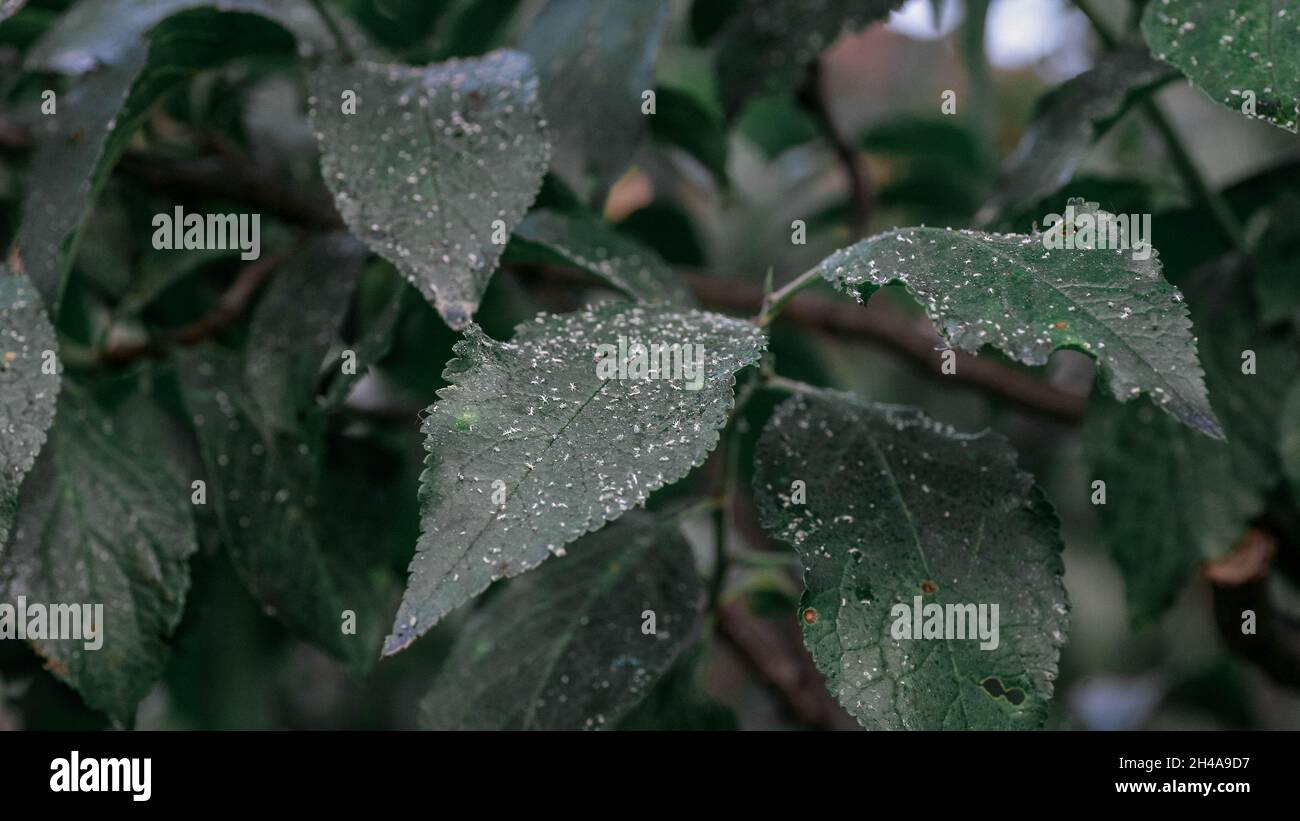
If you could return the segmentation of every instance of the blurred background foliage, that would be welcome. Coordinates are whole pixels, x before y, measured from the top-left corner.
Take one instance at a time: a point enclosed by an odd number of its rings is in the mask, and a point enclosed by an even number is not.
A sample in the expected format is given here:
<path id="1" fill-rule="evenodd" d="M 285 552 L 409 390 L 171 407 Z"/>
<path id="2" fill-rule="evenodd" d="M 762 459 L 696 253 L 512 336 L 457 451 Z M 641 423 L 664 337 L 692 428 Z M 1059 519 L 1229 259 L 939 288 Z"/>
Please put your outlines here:
<path id="1" fill-rule="evenodd" d="M 911 404 L 962 430 L 995 429 L 1008 436 L 1061 515 L 1073 619 L 1050 726 L 1061 728 L 1300 728 L 1300 699 L 1230 653 L 1216 631 L 1206 584 L 1195 580 L 1163 618 L 1133 631 L 1119 571 L 1101 540 L 1079 430 L 1026 415 L 964 387 L 948 387 L 877 346 L 776 326 L 772 347 L 783 371 L 884 401 Z M 970 225 L 1044 93 L 1092 66 L 1101 48 L 1088 20 L 1067 0 L 911 0 L 885 24 L 841 37 L 822 58 L 821 79 L 830 114 L 875 190 L 869 233 L 907 224 Z M 606 219 L 683 271 L 761 281 L 770 267 L 781 282 L 854 239 L 845 175 L 813 116 L 792 96 L 755 98 L 726 131 L 709 44 L 728 3 L 674 0 L 654 79 L 662 112 L 629 172 L 615 183 L 604 206 Z M 360 679 L 262 614 L 219 549 L 213 521 L 200 521 L 201 553 L 192 561 L 193 589 L 165 676 L 139 710 L 139 728 L 407 728 L 461 618 L 455 614 L 414 647 Z M 59 325 L 64 336 L 91 348 L 106 337 L 191 322 L 214 304 L 241 263 L 233 252 L 162 254 L 147 246 L 147 219 L 175 202 L 128 175 L 115 175 L 98 201 L 80 248 Z M 407 299 L 390 353 L 329 423 L 341 466 L 366 476 L 399 579 L 416 538 L 416 487 L 422 453 L 416 414 L 432 400 L 456 337 L 424 300 Z M 262 52 L 200 73 L 153 109 L 131 145 L 184 157 L 235 146 L 293 187 L 320 190 L 316 147 L 306 123 L 304 90 L 290 49 L 270 41 Z M 1073 194 L 1101 201 L 1110 211 L 1157 213 L 1155 241 L 1173 283 L 1224 250 L 1198 212 L 1148 121 L 1128 115 L 1093 145 L 1064 191 L 1001 226 L 1021 232 Z M 1242 219 L 1263 232 L 1271 223 L 1294 224 L 1294 211 L 1271 212 L 1279 190 L 1300 197 L 1300 156 L 1294 136 L 1227 111 L 1179 80 L 1155 96 L 1214 187 L 1227 189 Z M 541 4 L 536 0 L 335 0 L 377 44 L 413 64 L 471 55 L 516 42 Z M 802 726 L 730 645 L 707 638 L 684 657 L 624 726 L 777 728 Z M 0 729 L 102 727 L 107 721 L 41 669 L 41 660 L 20 642 L 0 642 Z M 569 310 L 606 293 L 542 281 L 507 268 L 493 279 L 478 320 L 500 339 L 539 308 Z M 19 69 L 24 53 L 69 3 L 35 0 L 0 28 L 0 98 L 13 113 L 35 106 L 40 91 Z M 736 587 L 757 615 L 772 614 L 773 633 L 801 653 L 793 620 L 799 589 L 795 579 L 776 569 L 749 573 Z M 23 153 L 0 151 L 0 246 L 9 246 L 21 217 Z M 371 261 L 349 320 L 350 339 L 382 310 L 397 275 L 386 262 Z M 176 402 L 175 375 L 160 363 L 144 363 L 100 377 L 103 394 L 144 382 L 164 402 Z M 1091 382 L 1092 363 L 1065 351 L 1054 358 L 1046 378 L 1083 392 Z M 762 395 L 746 412 L 741 465 L 748 467 L 757 429 L 777 399 Z M 1094 3 L 1113 31 L 1132 30 L 1133 6 L 1125 0 Z M 700 471 L 655 502 L 665 505 L 709 485 Z M 564 211 L 573 196 L 552 183 L 540 203 Z M 807 220 L 807 244 L 790 243 L 791 221 Z M 1295 578 L 1278 577 L 1279 595 L 1296 604 Z M 731 534 L 754 548 L 762 537 L 755 526 Z M 943 91 L 956 91 L 957 114 L 940 113 Z M 290 227 L 266 221 L 264 247 Z M 1276 239 L 1282 259 L 1295 252 L 1294 234 Z M 689 533 L 706 554 L 709 533 L 702 523 Z M 904 295 L 888 293 L 905 312 L 919 310 Z"/>

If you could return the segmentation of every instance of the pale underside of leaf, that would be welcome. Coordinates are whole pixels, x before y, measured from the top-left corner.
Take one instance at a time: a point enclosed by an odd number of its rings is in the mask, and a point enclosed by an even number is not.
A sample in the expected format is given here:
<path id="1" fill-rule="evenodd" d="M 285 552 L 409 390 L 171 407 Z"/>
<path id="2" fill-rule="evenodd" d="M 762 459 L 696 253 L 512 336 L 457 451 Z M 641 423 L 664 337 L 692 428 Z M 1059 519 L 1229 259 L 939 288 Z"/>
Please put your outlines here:
<path id="1" fill-rule="evenodd" d="M 1300 112 L 1300 3 L 1295 0 L 1154 0 L 1147 5 L 1142 22 L 1142 32 L 1154 56 L 1179 68 L 1194 84 L 1218 102 L 1245 115 L 1261 119 L 1293 133 L 1297 131 Z"/>
<path id="2" fill-rule="evenodd" d="M 630 515 L 574 543 L 566 556 L 552 560 L 526 576 L 513 581 L 468 617 L 433 687 L 422 703 L 421 724 L 428 729 L 485 729 L 554 730 L 600 729 L 610 726 L 643 697 L 695 635 L 702 590 L 690 547 L 673 525 L 657 523 L 647 515 Z M 654 618 L 654 632 L 642 630 L 649 617 Z"/>
<path id="3" fill-rule="evenodd" d="M 763 432 L 756 455 L 755 498 L 764 528 L 796 547 L 806 572 L 801 617 L 805 643 L 840 703 L 866 727 L 881 729 L 1028 729 L 1043 725 L 1069 620 L 1057 517 L 1030 477 L 1016 467 L 1014 452 L 1002 438 L 991 434 L 961 435 L 911 409 L 871 404 L 844 394 L 818 391 L 792 397 L 779 407 Z M 945 638 L 896 637 L 897 606 L 914 607 L 918 596 L 925 606 L 998 605 L 998 646 L 984 650 L 973 617 L 964 639 L 955 630 Z M 803 482 L 804 498 L 794 496 L 795 482 Z"/>
<path id="4" fill-rule="evenodd" d="M 817 266 L 825 279 L 864 302 L 879 287 L 900 282 L 921 304 L 936 327 L 953 346 L 972 353 L 989 344 L 1016 361 L 1029 365 L 1045 365 L 1053 350 L 1074 348 L 1095 358 L 1113 396 L 1123 401 L 1145 392 L 1174 417 L 1212 437 L 1222 438 L 1222 429 L 1209 404 L 1190 323 L 1181 293 L 1162 278 L 1155 250 L 1143 261 L 1126 249 L 1046 249 L 1042 235 L 1001 234 L 924 227 L 899 229 L 881 234 L 834 253 Z"/>
<path id="5" fill-rule="evenodd" d="M 684 477 L 716 444 L 733 403 L 735 372 L 757 361 L 766 341 L 752 323 L 699 311 L 606 304 L 570 315 L 544 315 L 519 327 L 511 343 L 496 342 L 471 325 L 444 375 L 451 384 L 428 411 L 423 427 L 428 455 L 421 482 L 422 530 L 403 601 L 384 652 L 400 651 L 454 608 L 482 592 L 492 581 L 528 571 L 570 542 L 645 501 L 651 492 Z M 598 368 L 602 355 L 616 358 L 621 337 L 627 344 L 692 344 L 704 363 L 696 381 L 690 373 L 669 371 L 670 378 L 603 377 Z"/>
<path id="6" fill-rule="evenodd" d="M 476 310 L 510 233 L 536 197 L 550 157 L 535 77 L 526 55 L 502 50 L 475 60 L 454 60 L 421 68 L 370 63 L 323 65 L 311 72 L 311 118 L 321 149 L 322 172 L 346 225 L 372 249 L 392 262 L 438 310 L 450 327 L 464 328 Z M 356 95 L 356 114 L 344 113 L 344 93 Z"/>
<path id="7" fill-rule="evenodd" d="M 46 433 L 54 419 L 60 384 L 60 374 L 43 372 L 46 351 L 52 356 L 56 350 L 55 333 L 36 291 L 26 276 L 10 272 L 6 266 L 0 266 L 0 554 L 2 552 L 15 518 L 20 487 L 46 440 Z"/>
<path id="8" fill-rule="evenodd" d="M 978 224 L 985 224 L 1006 210 L 1050 195 L 1067 184 L 1092 143 L 1099 123 L 1118 114 L 1130 96 L 1151 88 L 1174 75 L 1168 67 L 1151 59 L 1146 49 L 1126 49 L 1103 56 L 1093 68 L 1068 81 L 1045 98 L 1034 118 L 1009 158 L 989 200 L 974 218 Z"/>

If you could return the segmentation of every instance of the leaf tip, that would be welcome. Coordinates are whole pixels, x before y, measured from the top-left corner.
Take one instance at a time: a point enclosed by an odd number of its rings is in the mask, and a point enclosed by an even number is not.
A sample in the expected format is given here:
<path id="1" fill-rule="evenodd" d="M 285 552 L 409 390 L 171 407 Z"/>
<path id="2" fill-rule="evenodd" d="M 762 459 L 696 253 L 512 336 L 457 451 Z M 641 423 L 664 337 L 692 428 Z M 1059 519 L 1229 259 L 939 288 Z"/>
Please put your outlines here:
<path id="1" fill-rule="evenodd" d="M 381 658 L 391 657 L 408 647 L 418 637 L 415 631 L 395 626 L 394 632 L 385 639 L 381 652 Z"/>
<path id="2" fill-rule="evenodd" d="M 437 309 L 450 329 L 457 331 L 463 331 L 470 325 L 474 313 L 478 307 L 476 303 L 460 300 L 437 300 Z"/>

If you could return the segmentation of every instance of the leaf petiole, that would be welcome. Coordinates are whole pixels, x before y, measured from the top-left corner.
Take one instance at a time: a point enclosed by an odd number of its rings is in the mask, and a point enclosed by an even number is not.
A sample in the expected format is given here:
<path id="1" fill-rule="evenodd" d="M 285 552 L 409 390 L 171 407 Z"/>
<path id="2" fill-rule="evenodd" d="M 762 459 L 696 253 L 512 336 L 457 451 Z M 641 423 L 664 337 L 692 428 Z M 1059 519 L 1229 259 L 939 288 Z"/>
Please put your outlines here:
<path id="1" fill-rule="evenodd" d="M 821 278 L 821 273 L 816 267 L 805 272 L 775 292 L 767 294 L 759 314 L 752 320 L 760 327 L 765 327 L 771 323 L 795 294 Z"/>

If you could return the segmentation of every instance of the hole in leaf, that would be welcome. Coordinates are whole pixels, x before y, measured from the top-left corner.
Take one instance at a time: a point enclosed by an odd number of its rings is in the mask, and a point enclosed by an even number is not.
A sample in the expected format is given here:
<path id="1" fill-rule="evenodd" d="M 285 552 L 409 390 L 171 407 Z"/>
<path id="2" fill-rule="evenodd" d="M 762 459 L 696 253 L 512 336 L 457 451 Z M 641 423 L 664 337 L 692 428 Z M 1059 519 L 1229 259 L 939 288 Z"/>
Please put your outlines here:
<path id="1" fill-rule="evenodd" d="M 1019 688 L 1015 688 L 1005 689 L 1001 681 L 995 677 L 990 677 L 981 682 L 981 686 L 994 698 L 1005 698 L 1008 702 L 1014 706 L 1018 706 L 1023 703 L 1025 699 L 1025 695 L 1023 690 Z"/>

